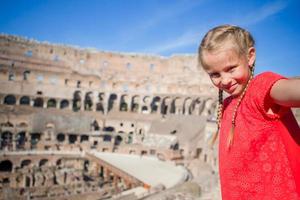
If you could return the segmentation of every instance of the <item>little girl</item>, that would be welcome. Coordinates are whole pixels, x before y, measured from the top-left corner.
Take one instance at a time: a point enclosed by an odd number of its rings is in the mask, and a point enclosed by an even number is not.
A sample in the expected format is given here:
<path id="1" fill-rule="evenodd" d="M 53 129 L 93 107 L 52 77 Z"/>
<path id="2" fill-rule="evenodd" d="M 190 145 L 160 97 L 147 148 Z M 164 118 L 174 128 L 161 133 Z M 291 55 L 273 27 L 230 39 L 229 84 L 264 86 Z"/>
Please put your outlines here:
<path id="1" fill-rule="evenodd" d="M 222 200 L 299 200 L 300 196 L 300 129 L 289 107 L 300 107 L 300 79 L 288 79 L 280 75 L 270 72 L 265 72 L 253 78 L 256 54 L 253 38 L 249 32 L 237 26 L 224 25 L 213 28 L 204 36 L 199 48 L 199 61 L 204 70 L 209 74 L 212 82 L 219 90 L 218 130 L 220 134 L 219 143 L 219 165 Z M 223 102 L 223 90 L 230 95 Z"/>

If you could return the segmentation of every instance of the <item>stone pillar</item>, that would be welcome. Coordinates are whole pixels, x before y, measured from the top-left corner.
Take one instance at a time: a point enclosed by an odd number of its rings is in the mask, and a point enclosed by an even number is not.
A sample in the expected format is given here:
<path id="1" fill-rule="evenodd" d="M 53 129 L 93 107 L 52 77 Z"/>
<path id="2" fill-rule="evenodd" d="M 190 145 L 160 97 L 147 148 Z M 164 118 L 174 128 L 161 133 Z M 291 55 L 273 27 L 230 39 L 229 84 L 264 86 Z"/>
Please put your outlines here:
<path id="1" fill-rule="evenodd" d="M 81 103 L 80 107 L 80 111 L 84 111 L 85 110 L 84 105 L 85 107 L 84 103 L 85 99 L 83 98 L 81 98 L 80 105 Z"/>
<path id="2" fill-rule="evenodd" d="M 13 138 L 15 134 L 13 134 L 12 139 L 12 151 L 16 151 L 16 139 Z"/>
<path id="3" fill-rule="evenodd" d="M 97 96 L 95 91 L 91 94 L 93 94 L 92 103 L 92 111 L 95 112 L 96 112 L 96 107 L 98 102 L 97 101 Z"/>
<path id="4" fill-rule="evenodd" d="M 16 96 L 16 105 L 20 105 L 20 99 L 21 97 L 20 96 Z"/>
<path id="5" fill-rule="evenodd" d="M 68 109 L 72 111 L 73 103 L 73 99 L 69 100 L 69 102 Z"/>
<path id="6" fill-rule="evenodd" d="M 127 104 L 128 107 L 127 112 L 131 112 L 132 96 L 130 95 L 128 95 L 128 103 L 127 101 L 128 105 Z"/>
<path id="7" fill-rule="evenodd" d="M 103 99 L 105 100 L 103 100 L 104 114 L 106 115 L 108 112 L 109 98 L 110 95 L 109 94 L 108 96 L 106 92 Z"/>
<path id="8" fill-rule="evenodd" d="M 110 170 L 108 168 L 104 168 L 104 174 L 103 172 L 104 181 L 109 181 L 110 179 Z"/>
<path id="9" fill-rule="evenodd" d="M 35 98 L 30 98 L 30 106 L 33 107 L 34 106 L 34 102 Z"/>
<path id="10" fill-rule="evenodd" d="M 30 150 L 31 145 L 30 142 L 30 136 L 28 131 L 26 131 L 25 134 L 25 142 L 24 146 L 25 150 Z"/>
<path id="11" fill-rule="evenodd" d="M 142 102 L 143 104 L 141 96 L 139 96 L 138 103 L 138 113 L 141 113 L 142 111 Z"/>
<path id="12" fill-rule="evenodd" d="M 44 98 L 43 101 L 43 108 L 47 108 L 47 103 L 49 99 Z"/>
<path id="13" fill-rule="evenodd" d="M 121 99 L 119 94 L 116 94 L 117 96 L 116 100 L 114 102 L 112 111 L 113 110 L 115 112 L 119 112 L 120 110 L 120 99 Z"/>
<path id="14" fill-rule="evenodd" d="M 60 100 L 58 100 L 60 99 L 56 100 L 56 109 L 60 109 L 61 98 Z"/>

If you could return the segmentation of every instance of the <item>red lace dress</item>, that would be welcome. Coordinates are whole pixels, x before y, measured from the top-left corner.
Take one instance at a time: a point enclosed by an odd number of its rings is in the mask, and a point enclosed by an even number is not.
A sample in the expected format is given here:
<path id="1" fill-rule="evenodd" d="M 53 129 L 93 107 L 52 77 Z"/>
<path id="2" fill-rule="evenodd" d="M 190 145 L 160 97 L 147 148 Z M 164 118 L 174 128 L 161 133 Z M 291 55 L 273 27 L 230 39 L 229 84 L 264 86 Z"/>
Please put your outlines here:
<path id="1" fill-rule="evenodd" d="M 270 72 L 266 72 L 257 76 L 252 80 L 244 97 L 237 111 L 236 124 L 233 144 L 229 150 L 227 146 L 227 140 L 231 126 L 231 121 L 234 108 L 237 102 L 237 99 L 229 97 L 224 101 L 224 111 L 221 126 L 219 148 L 219 154 L 220 158 L 219 162 L 222 198 L 224 200 L 300 200 L 300 129 L 290 109 L 273 104 L 270 98 L 269 93 L 272 86 L 276 81 L 284 77 Z M 271 107 L 279 112 L 273 114 L 267 114 L 267 110 Z"/>

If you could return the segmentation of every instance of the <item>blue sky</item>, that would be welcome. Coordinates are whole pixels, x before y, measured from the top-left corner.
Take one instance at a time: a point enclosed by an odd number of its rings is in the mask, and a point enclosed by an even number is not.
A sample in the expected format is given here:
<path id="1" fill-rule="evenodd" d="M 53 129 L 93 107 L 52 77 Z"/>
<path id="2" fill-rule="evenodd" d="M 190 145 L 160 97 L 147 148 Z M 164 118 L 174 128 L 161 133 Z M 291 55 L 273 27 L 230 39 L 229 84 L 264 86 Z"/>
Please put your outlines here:
<path id="1" fill-rule="evenodd" d="M 256 73 L 269 70 L 288 76 L 300 76 L 300 66 L 299 62 L 300 56 L 300 0 L 271 1 L 255 0 L 251 1 L 207 0 L 0 0 L 0 33 L 11 34 L 53 43 L 74 45 L 86 48 L 92 47 L 99 50 L 123 52 L 131 52 L 157 54 L 164 56 L 169 56 L 173 54 L 195 54 L 202 36 L 211 28 L 220 24 L 233 24 L 241 26 L 249 30 L 253 35 L 256 41 L 257 52 Z"/>

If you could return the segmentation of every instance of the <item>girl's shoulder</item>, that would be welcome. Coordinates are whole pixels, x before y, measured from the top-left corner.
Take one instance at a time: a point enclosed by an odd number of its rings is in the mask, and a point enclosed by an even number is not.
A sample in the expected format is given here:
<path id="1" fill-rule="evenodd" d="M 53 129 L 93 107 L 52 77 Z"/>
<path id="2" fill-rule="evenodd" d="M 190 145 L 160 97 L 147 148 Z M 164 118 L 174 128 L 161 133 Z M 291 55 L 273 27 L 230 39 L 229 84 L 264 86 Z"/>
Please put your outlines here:
<path id="1" fill-rule="evenodd" d="M 281 79 L 285 79 L 286 78 L 281 75 L 273 72 L 267 71 L 269 72 L 264 72 L 257 75 L 251 80 L 249 87 L 247 90 L 248 95 L 250 93 L 252 97 L 256 96 L 257 97 L 266 97 L 266 95 L 268 95 L 271 89 L 275 82 Z"/>
<path id="2" fill-rule="evenodd" d="M 266 86 L 273 85 L 277 80 L 284 79 L 285 77 L 279 74 L 269 71 L 266 72 L 264 72 L 259 74 L 255 76 L 251 82 L 252 82 L 251 85 L 260 86 L 258 87 L 265 86 L 261 84 L 266 84 Z"/>
<path id="3" fill-rule="evenodd" d="M 258 110 L 265 116 L 269 118 L 276 118 L 279 116 L 277 115 L 269 115 L 268 112 L 270 108 L 274 108 L 275 104 L 270 95 L 270 92 L 273 86 L 278 80 L 282 79 L 286 79 L 285 77 L 276 73 L 272 72 L 263 72 L 263 73 L 256 75 L 250 83 L 248 90 L 246 92 L 245 100 L 244 102 L 250 107 L 254 110 Z"/>

